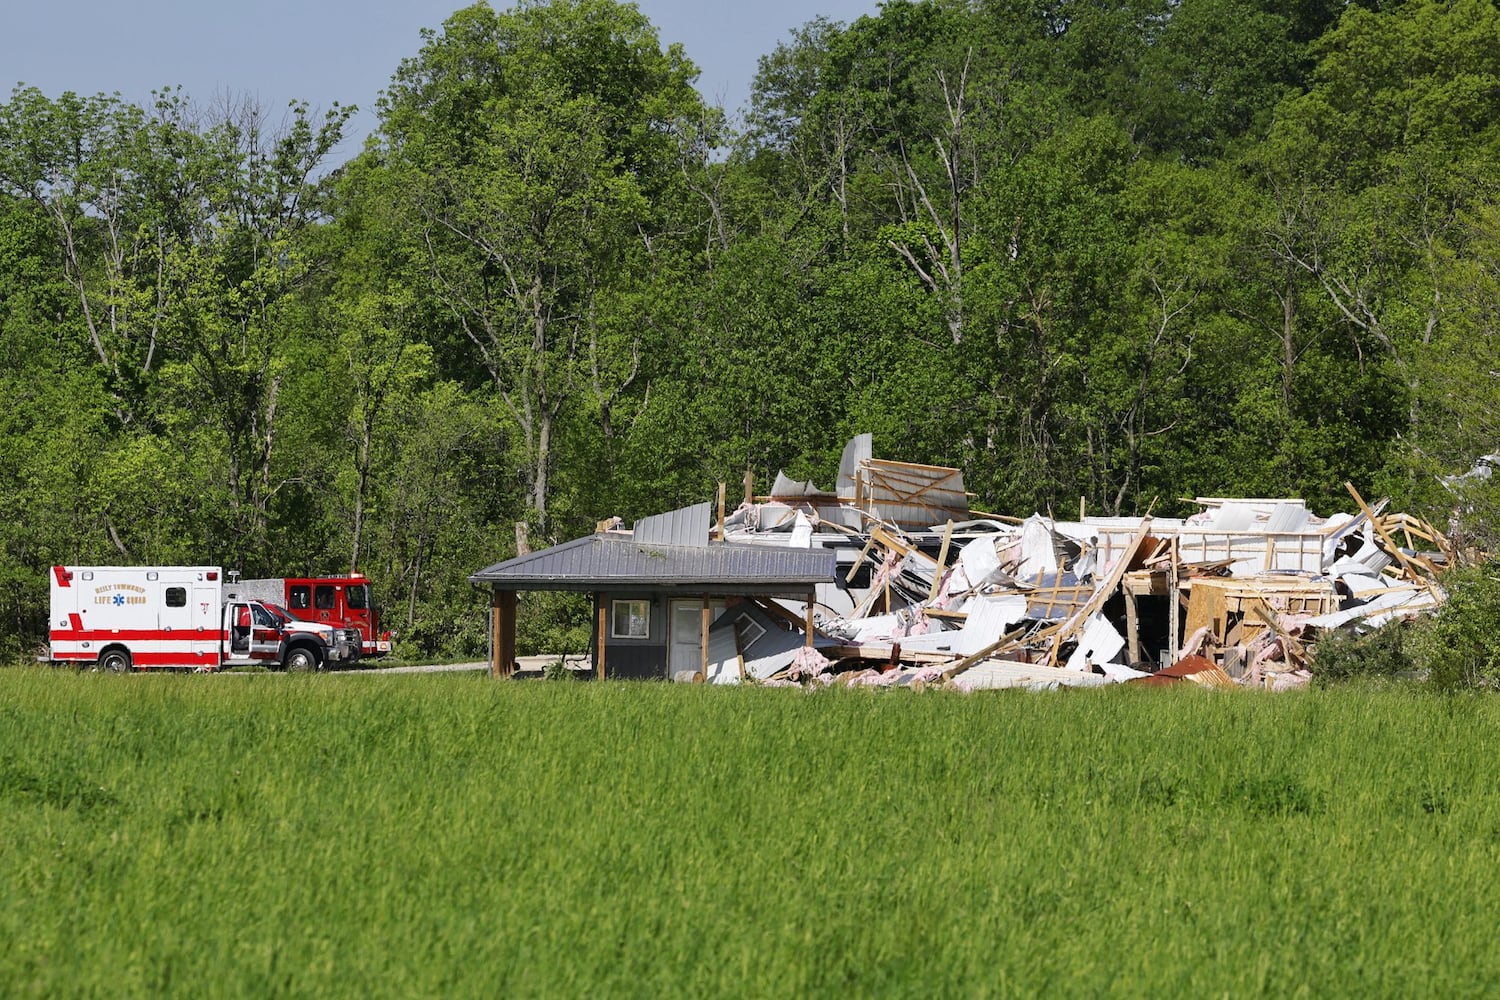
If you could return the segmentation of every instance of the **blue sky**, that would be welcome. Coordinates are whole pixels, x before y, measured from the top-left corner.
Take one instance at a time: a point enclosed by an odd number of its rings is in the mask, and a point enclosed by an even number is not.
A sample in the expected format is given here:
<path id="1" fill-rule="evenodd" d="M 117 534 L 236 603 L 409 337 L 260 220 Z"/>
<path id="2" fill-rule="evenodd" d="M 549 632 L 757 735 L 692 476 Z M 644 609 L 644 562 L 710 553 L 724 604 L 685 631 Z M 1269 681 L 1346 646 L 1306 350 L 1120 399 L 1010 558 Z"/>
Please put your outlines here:
<path id="1" fill-rule="evenodd" d="M 217 95 L 254 96 L 269 110 L 299 98 L 320 109 L 336 101 L 362 109 L 336 159 L 351 157 L 374 124 L 374 101 L 402 58 L 417 54 L 422 27 L 438 28 L 463 0 L 261 0 L 255 4 L 222 0 L 22 0 L 7 12 L 0 36 L 0 96 L 8 100 L 13 84 L 22 81 L 55 98 L 67 89 L 84 94 L 119 92 L 128 100 L 146 103 L 153 88 L 179 84 L 193 100 L 206 104 Z M 877 11 L 878 0 L 639 0 L 638 6 L 657 28 L 663 43 L 681 42 L 702 72 L 698 84 L 705 97 L 733 111 L 746 101 L 758 57 L 770 52 L 794 28 L 819 15 L 846 22 Z M 510 5 L 504 0 L 490 0 L 498 10 Z"/>

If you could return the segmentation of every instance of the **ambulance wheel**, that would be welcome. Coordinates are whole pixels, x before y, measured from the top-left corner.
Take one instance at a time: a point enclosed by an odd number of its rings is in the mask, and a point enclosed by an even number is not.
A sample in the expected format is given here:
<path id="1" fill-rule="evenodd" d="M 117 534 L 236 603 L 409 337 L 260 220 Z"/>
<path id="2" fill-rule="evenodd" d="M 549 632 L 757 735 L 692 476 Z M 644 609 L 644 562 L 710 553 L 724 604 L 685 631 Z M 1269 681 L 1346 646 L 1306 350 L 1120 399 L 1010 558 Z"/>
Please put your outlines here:
<path id="1" fill-rule="evenodd" d="M 97 663 L 98 670 L 114 673 L 121 673 L 128 672 L 131 668 L 131 657 L 129 651 L 121 647 L 112 647 L 105 650 L 100 656 Z"/>
<path id="2" fill-rule="evenodd" d="M 319 658 L 315 652 L 306 646 L 299 646 L 288 652 L 284 662 L 284 668 L 289 672 L 306 672 L 318 669 L 319 665 Z"/>

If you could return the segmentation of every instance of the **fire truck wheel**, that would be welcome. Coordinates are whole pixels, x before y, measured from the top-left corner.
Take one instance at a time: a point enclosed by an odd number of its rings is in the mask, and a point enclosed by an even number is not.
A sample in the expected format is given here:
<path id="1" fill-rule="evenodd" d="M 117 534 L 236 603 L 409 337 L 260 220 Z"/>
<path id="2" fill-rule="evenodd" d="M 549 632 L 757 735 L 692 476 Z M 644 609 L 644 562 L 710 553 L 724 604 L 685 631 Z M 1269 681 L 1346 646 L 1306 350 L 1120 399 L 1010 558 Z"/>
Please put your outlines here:
<path id="1" fill-rule="evenodd" d="M 131 657 L 129 651 L 120 647 L 112 647 L 105 650 L 98 659 L 97 666 L 98 670 L 116 673 L 121 673 L 129 671 L 131 666 Z"/>
<path id="2" fill-rule="evenodd" d="M 304 646 L 299 646 L 289 651 L 286 656 L 284 667 L 289 672 L 304 672 L 316 670 L 319 665 L 319 658 L 314 650 Z"/>

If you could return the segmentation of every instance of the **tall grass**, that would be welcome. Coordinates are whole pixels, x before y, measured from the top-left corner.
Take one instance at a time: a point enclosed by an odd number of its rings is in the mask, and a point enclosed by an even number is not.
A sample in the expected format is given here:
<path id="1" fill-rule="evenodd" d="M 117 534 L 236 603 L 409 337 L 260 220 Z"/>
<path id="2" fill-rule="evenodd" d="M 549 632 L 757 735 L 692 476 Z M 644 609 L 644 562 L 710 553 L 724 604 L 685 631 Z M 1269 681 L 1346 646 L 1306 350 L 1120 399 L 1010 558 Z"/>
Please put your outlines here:
<path id="1" fill-rule="evenodd" d="M 667 685 L 497 684 L 479 676 L 115 677 L 17 669 L 0 674 L 0 995 L 13 996 L 301 996 L 1145 994 L 1475 994 L 1500 982 L 1494 873 L 1500 857 L 1500 798 L 1494 765 L 1500 704 L 1486 697 L 1347 690 L 1276 696 L 1162 689 L 988 695 L 722 690 Z"/>

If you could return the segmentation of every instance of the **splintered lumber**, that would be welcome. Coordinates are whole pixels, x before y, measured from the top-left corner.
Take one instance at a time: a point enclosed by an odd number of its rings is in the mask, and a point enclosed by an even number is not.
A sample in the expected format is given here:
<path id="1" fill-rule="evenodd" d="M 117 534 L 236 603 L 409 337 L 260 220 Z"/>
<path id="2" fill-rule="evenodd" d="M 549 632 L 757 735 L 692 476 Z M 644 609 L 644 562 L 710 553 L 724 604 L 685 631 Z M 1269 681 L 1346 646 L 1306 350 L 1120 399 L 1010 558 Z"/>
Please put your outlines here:
<path id="1" fill-rule="evenodd" d="M 873 533 L 867 540 L 864 546 L 855 561 L 845 579 L 845 585 L 851 584 L 866 560 L 876 542 Z"/>
<path id="2" fill-rule="evenodd" d="M 1440 531 L 1431 524 L 1410 514 L 1398 513 L 1385 516 L 1382 523 L 1393 536 L 1398 530 L 1406 537 L 1408 548 L 1417 549 L 1414 539 L 1419 538 L 1435 546 L 1446 561 L 1451 565 L 1454 561 L 1454 552 L 1451 543 Z M 1418 556 L 1419 561 L 1431 565 L 1431 560 Z M 1434 568 L 1434 574 L 1440 571 Z"/>
<path id="3" fill-rule="evenodd" d="M 947 652 L 926 650 L 912 651 L 901 649 L 899 642 L 890 644 L 875 644 L 841 645 L 829 647 L 822 647 L 821 652 L 831 661 L 850 659 L 877 660 L 884 662 L 907 662 L 921 664 L 942 664 L 951 662 L 954 654 Z"/>
<path id="4" fill-rule="evenodd" d="M 1322 615 L 1338 609 L 1338 599 L 1331 583 L 1325 579 L 1284 575 L 1258 578 L 1206 578 L 1190 581 L 1188 612 L 1185 630 L 1189 635 L 1205 627 L 1218 646 L 1235 646 L 1245 635 L 1246 629 L 1270 628 L 1283 638 L 1290 639 L 1279 624 L 1282 614 Z M 1272 601 L 1285 606 L 1280 609 L 1273 607 Z"/>
<path id="5" fill-rule="evenodd" d="M 1092 615 L 1099 610 L 1118 587 L 1130 565 L 1137 559 L 1141 549 L 1147 542 L 1151 521 L 1149 513 L 1143 519 L 1131 542 L 1121 553 L 1106 579 L 1097 587 L 1089 601 L 1066 621 L 1053 638 L 1043 663 L 1048 666 L 1055 666 L 1062 645 L 1078 632 Z"/>
<path id="6" fill-rule="evenodd" d="M 1170 558 L 1175 558 L 1173 550 L 1174 537 L 1158 539 L 1151 552 L 1143 561 L 1143 566 L 1151 567 Z"/>
<path id="7" fill-rule="evenodd" d="M 1025 518 L 1011 515 L 1006 515 L 983 511 L 971 508 L 969 512 L 971 518 L 977 520 L 985 520 L 1017 525 L 1025 524 Z"/>
<path id="8" fill-rule="evenodd" d="M 1390 554 L 1401 564 L 1412 581 L 1425 584 L 1434 598 L 1440 602 L 1443 598 L 1442 593 L 1435 582 L 1420 572 L 1419 568 L 1395 542 L 1352 483 L 1346 481 L 1346 488 L 1369 521 L 1386 544 Z"/>
<path id="9" fill-rule="evenodd" d="M 936 600 L 944 573 L 954 528 L 954 522 L 950 517 L 947 521 L 937 561 L 937 565 L 928 596 L 928 603 Z"/>
<path id="10" fill-rule="evenodd" d="M 1163 567 L 1129 571 L 1122 582 L 1122 586 L 1125 590 L 1138 596 L 1165 596 L 1169 593 L 1168 582 L 1169 571 L 1167 567 Z"/>
<path id="11" fill-rule="evenodd" d="M 931 563 L 935 562 L 932 557 L 923 553 L 903 538 L 882 526 L 876 526 L 871 531 L 871 539 L 904 557 L 913 554 L 926 561 Z"/>
<path id="12" fill-rule="evenodd" d="M 1306 651 L 1303 644 L 1288 633 L 1281 623 L 1279 614 L 1263 597 L 1257 599 L 1258 609 L 1263 612 L 1264 623 L 1273 631 L 1282 642 L 1288 662 L 1306 663 Z M 1253 610 L 1253 606 L 1247 606 L 1246 611 Z"/>
<path id="13" fill-rule="evenodd" d="M 748 598 L 749 602 L 753 604 L 770 615 L 793 629 L 801 630 L 806 626 L 803 619 L 776 601 L 767 597 L 756 595 Z"/>
<path id="14" fill-rule="evenodd" d="M 1070 613 L 1089 599 L 1094 589 L 1085 583 L 1070 586 L 1057 586 L 1027 590 L 1022 593 L 1028 600 L 1028 614 L 1036 617 L 1049 618 L 1059 617 L 1064 613 Z"/>

